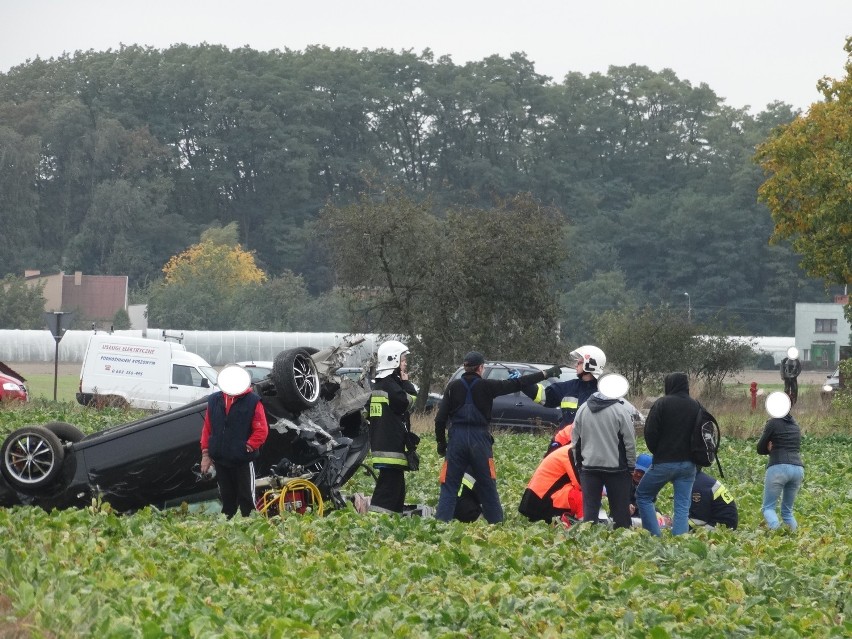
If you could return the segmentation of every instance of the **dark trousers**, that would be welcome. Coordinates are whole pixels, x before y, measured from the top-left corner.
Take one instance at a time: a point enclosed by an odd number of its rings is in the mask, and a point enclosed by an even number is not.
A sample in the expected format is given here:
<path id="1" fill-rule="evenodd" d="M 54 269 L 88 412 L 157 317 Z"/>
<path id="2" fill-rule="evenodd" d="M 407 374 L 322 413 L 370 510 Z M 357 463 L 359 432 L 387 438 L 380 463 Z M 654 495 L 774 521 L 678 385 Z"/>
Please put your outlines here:
<path id="1" fill-rule="evenodd" d="M 255 508 L 255 478 L 253 462 L 230 466 L 226 466 L 222 464 L 215 464 L 216 476 L 222 504 L 222 512 L 230 519 L 235 515 L 238 509 L 243 516 L 248 516 Z"/>
<path id="2" fill-rule="evenodd" d="M 786 394 L 790 397 L 791 402 L 791 406 L 795 405 L 797 400 L 798 388 L 797 378 L 792 378 L 790 379 L 784 379 L 784 390 Z"/>
<path id="3" fill-rule="evenodd" d="M 405 472 L 402 468 L 380 467 L 374 491 L 371 498 L 370 507 L 372 511 L 402 513 L 404 505 L 406 489 Z"/>
<path id="4" fill-rule="evenodd" d="M 499 523 L 503 521 L 504 515 L 497 490 L 493 457 L 492 438 L 486 427 L 474 426 L 454 426 L 451 431 L 447 447 L 446 457 L 447 465 L 446 475 L 440 489 L 438 505 L 436 511 L 436 519 L 443 521 L 450 521 L 454 515 L 463 476 L 466 471 L 475 479 L 476 491 L 481 503 L 483 516 L 490 523 Z"/>
<path id="5" fill-rule="evenodd" d="M 631 526 L 630 504 L 632 480 L 630 473 L 626 470 L 613 472 L 607 472 L 583 469 L 581 473 L 581 479 L 583 502 L 584 522 L 597 522 L 601 505 L 603 488 L 606 487 L 610 515 L 613 520 L 615 528 L 627 528 Z"/>

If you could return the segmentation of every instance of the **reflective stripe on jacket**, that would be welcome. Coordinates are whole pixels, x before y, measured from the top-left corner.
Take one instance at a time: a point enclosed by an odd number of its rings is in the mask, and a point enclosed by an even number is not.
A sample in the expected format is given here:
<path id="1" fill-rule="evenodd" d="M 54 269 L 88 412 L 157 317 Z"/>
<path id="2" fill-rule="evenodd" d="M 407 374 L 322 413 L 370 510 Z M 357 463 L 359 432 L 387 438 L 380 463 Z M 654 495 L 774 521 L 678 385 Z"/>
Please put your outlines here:
<path id="1" fill-rule="evenodd" d="M 392 375 L 387 377 L 376 379 L 369 404 L 370 440 L 373 466 L 409 469 L 405 451 L 406 440 L 409 430 L 409 412 L 416 401 L 416 390 L 412 383 Z"/>

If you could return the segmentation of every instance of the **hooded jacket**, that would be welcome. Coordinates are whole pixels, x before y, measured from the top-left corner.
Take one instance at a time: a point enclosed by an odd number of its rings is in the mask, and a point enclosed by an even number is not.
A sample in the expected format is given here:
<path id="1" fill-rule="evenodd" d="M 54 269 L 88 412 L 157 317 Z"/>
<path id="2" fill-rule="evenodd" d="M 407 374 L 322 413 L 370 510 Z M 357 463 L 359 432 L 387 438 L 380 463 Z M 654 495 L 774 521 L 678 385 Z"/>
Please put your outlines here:
<path id="1" fill-rule="evenodd" d="M 654 402 L 645 421 L 644 436 L 648 449 L 654 455 L 654 464 L 661 463 L 686 462 L 691 461 L 691 436 L 701 405 L 689 395 L 688 375 L 681 372 L 674 372 L 665 377 L 665 395 Z"/>
<path id="2" fill-rule="evenodd" d="M 578 410 L 575 418 L 572 436 L 578 462 L 587 470 L 606 472 L 626 471 L 635 467 L 636 457 L 633 411 L 629 409 L 623 400 L 607 398 L 597 391 Z"/>

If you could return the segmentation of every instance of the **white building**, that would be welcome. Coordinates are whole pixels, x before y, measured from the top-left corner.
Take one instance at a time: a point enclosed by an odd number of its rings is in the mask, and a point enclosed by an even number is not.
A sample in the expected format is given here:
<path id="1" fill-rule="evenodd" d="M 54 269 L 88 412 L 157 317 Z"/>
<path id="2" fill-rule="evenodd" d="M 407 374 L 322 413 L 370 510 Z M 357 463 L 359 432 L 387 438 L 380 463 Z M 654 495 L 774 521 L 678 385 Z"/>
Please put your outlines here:
<path id="1" fill-rule="evenodd" d="M 848 296 L 835 296 L 835 303 L 797 303 L 795 313 L 795 344 L 800 352 L 800 358 L 805 362 L 812 362 L 812 367 L 820 369 L 831 369 L 841 358 L 841 347 L 846 351 L 850 346 L 850 335 L 852 328 L 844 316 L 844 305 L 848 303 Z"/>

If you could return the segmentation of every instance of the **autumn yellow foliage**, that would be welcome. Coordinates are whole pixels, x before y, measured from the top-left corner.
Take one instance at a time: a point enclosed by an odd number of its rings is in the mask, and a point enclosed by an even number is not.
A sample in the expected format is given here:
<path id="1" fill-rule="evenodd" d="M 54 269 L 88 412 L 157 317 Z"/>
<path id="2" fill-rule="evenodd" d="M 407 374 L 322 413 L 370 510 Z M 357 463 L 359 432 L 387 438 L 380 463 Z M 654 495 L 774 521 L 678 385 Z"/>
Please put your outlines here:
<path id="1" fill-rule="evenodd" d="M 847 76 L 839 80 L 824 79 L 819 83 L 826 102 L 812 104 L 808 112 L 775 132 L 773 136 L 758 148 L 756 158 L 769 176 L 759 190 L 759 199 L 767 205 L 775 222 L 774 240 L 792 238 L 794 248 L 803 256 L 802 264 L 809 274 L 842 284 L 852 283 L 852 37 L 845 46 L 849 59 L 846 66 Z"/>
<path id="2" fill-rule="evenodd" d="M 266 280 L 266 273 L 256 265 L 253 252 L 243 250 L 240 244 L 227 245 L 208 240 L 202 240 L 179 255 L 173 256 L 163 268 L 166 284 L 188 284 L 196 280 L 213 278 L 222 290 L 231 291 L 240 286 L 260 283 Z"/>

